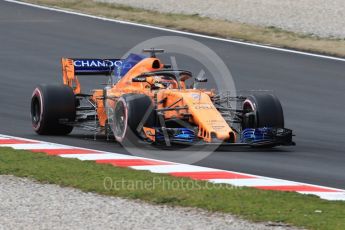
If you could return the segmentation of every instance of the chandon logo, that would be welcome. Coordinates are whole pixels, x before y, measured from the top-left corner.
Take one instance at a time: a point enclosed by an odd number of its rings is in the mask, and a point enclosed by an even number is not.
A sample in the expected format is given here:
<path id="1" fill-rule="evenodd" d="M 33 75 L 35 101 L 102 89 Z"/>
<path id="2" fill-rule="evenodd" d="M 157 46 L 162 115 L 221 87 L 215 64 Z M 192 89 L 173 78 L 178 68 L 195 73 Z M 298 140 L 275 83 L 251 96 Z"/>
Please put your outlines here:
<path id="1" fill-rule="evenodd" d="M 123 64 L 122 60 L 117 60 L 119 59 L 113 60 L 115 59 L 109 60 L 105 60 L 87 59 L 82 59 L 78 60 L 74 60 L 74 62 L 73 62 L 75 67 L 114 67 L 112 66 L 119 67 L 124 67 L 124 66 L 121 65 Z M 126 66 L 126 67 L 130 67 L 131 66 Z"/>

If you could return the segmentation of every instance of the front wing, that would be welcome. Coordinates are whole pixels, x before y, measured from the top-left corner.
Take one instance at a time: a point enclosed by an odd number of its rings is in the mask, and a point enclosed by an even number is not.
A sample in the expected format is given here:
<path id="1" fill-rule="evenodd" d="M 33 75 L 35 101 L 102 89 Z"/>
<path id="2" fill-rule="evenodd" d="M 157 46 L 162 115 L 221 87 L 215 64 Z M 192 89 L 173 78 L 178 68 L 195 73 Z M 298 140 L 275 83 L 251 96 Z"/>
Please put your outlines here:
<path id="1" fill-rule="evenodd" d="M 239 141 L 234 143 L 228 142 L 223 142 L 219 140 L 215 140 L 214 142 L 206 142 L 198 138 L 196 134 L 196 130 L 185 128 L 155 128 L 153 133 L 154 137 L 154 143 L 162 145 L 178 144 L 187 145 L 209 145 L 232 146 L 241 146 L 262 147 L 287 146 L 296 144 L 292 140 L 292 130 L 283 128 L 269 128 L 266 127 L 262 128 L 256 128 L 246 129 L 241 132 L 240 136 Z"/>

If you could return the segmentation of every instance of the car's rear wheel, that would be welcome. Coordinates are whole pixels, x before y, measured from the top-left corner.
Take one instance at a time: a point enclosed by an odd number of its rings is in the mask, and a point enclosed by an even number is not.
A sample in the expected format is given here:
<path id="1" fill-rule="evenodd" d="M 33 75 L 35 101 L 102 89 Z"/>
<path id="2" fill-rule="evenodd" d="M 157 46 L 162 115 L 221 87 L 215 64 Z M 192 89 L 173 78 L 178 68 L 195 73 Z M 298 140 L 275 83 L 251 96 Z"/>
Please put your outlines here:
<path id="1" fill-rule="evenodd" d="M 112 129 L 116 140 L 120 143 L 127 146 L 132 145 L 132 146 L 136 145 L 141 138 L 142 126 L 153 127 L 155 120 L 153 108 L 151 99 L 147 96 L 142 94 L 126 94 L 119 98 L 116 104 L 114 109 Z M 145 120 L 145 114 L 149 113 L 148 114 Z"/>
<path id="2" fill-rule="evenodd" d="M 275 95 L 269 94 L 255 94 L 247 97 L 243 104 L 243 112 L 244 110 L 242 128 L 250 128 L 271 127 L 274 128 L 284 128 L 284 117 L 282 108 L 281 104 L 279 100 Z"/>
<path id="3" fill-rule="evenodd" d="M 31 102 L 31 111 L 32 125 L 35 132 L 41 135 L 67 135 L 73 130 L 73 126 L 66 125 L 60 123 L 64 121 L 67 122 L 74 121 L 76 116 L 76 112 L 75 97 L 73 91 L 70 87 L 63 85 L 38 85 L 35 89 L 32 95 Z"/>

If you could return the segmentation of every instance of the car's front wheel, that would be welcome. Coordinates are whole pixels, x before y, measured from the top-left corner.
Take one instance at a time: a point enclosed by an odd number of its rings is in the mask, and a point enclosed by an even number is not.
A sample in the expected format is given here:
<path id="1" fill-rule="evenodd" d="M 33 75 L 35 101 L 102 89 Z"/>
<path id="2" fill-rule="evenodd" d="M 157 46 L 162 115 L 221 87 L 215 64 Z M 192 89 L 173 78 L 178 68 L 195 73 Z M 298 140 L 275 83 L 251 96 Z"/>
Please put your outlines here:
<path id="1" fill-rule="evenodd" d="M 141 137 L 140 133 L 142 130 L 142 126 L 154 126 L 155 119 L 153 109 L 152 103 L 151 99 L 147 96 L 142 94 L 126 94 L 121 97 L 117 101 L 114 109 L 112 129 L 116 140 L 120 143 L 124 145 L 135 145 Z"/>
<path id="2" fill-rule="evenodd" d="M 281 104 L 279 100 L 275 95 L 269 94 L 255 94 L 247 97 L 243 104 L 243 118 L 242 129 L 249 128 L 271 127 L 272 128 L 284 128 L 284 117 L 282 108 Z"/>

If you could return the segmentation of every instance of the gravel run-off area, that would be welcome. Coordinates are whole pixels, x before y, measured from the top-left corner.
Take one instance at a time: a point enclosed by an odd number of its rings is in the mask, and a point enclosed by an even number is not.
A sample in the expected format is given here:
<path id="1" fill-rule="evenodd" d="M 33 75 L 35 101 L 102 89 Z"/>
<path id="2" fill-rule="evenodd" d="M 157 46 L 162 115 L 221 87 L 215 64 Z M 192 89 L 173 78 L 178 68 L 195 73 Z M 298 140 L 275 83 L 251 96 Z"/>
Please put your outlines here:
<path id="1" fill-rule="evenodd" d="M 345 0 L 211 0 L 213 1 L 205 0 L 110 0 L 96 0 L 98 1 L 114 3 L 150 10 L 168 13 L 197 14 L 203 17 L 207 17 L 269 27 L 272 26 L 286 30 L 311 35 L 315 35 L 320 37 L 345 38 Z"/>
<path id="2" fill-rule="evenodd" d="M 272 229 L 276 230 L 281 229 L 294 229 L 286 226 L 273 226 L 269 223 L 251 223 L 228 214 L 212 213 L 193 208 L 171 207 L 160 205 L 153 205 L 139 201 L 129 200 L 121 198 L 103 196 L 92 193 L 85 193 L 73 188 L 63 188 L 56 185 L 48 184 L 42 184 L 28 179 L 5 175 L 0 175 L 0 230 L 11 229 L 111 229 L 201 229 L 255 230 Z"/>

